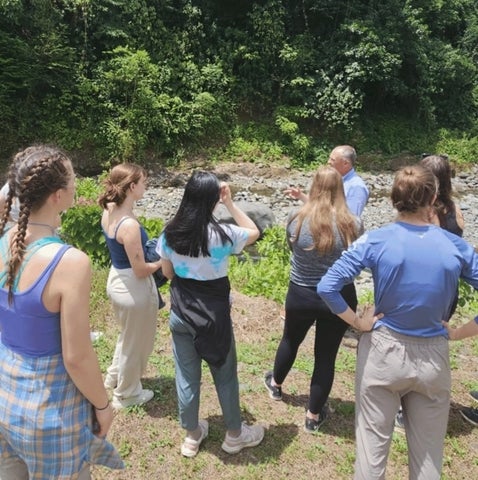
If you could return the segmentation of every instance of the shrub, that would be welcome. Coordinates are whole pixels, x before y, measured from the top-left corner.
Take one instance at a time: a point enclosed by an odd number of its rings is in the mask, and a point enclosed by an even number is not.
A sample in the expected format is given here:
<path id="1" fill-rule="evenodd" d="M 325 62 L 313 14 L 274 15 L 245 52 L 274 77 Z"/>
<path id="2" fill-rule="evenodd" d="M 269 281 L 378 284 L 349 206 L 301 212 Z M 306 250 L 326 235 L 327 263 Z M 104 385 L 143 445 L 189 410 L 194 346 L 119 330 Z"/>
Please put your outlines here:
<path id="1" fill-rule="evenodd" d="M 286 242 L 285 228 L 279 226 L 275 226 L 266 230 L 262 239 L 258 241 L 256 247 L 259 257 L 258 261 L 251 253 L 246 253 L 241 257 L 232 257 L 230 263 L 229 276 L 234 287 L 246 295 L 257 296 L 263 296 L 281 303 L 284 302 L 289 280 L 289 275 L 290 267 L 289 263 L 290 257 L 290 252 Z"/>

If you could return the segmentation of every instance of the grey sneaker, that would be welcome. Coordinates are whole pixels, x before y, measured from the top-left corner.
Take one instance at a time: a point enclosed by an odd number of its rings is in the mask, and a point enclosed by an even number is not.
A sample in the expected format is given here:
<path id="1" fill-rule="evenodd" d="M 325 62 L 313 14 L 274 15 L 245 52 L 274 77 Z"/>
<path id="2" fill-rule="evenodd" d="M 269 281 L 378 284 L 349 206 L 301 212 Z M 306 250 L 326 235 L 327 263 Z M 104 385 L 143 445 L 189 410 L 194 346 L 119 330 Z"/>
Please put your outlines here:
<path id="1" fill-rule="evenodd" d="M 277 401 L 282 400 L 282 392 L 281 387 L 275 386 L 272 385 L 273 373 L 274 372 L 270 371 L 265 374 L 264 383 L 269 393 L 270 398 Z"/>
<path id="2" fill-rule="evenodd" d="M 114 396 L 111 402 L 112 407 L 115 409 L 120 409 L 129 407 L 137 405 L 141 405 L 151 400 L 154 396 L 154 392 L 150 390 L 143 389 L 140 394 L 130 397 L 126 398 L 122 398 Z"/>
<path id="3" fill-rule="evenodd" d="M 471 424 L 478 427 L 478 409 L 474 408 L 464 408 L 459 411 L 464 419 Z"/>
<path id="4" fill-rule="evenodd" d="M 469 392 L 469 394 L 473 400 L 478 401 L 478 392 L 477 390 L 473 390 Z"/>
<path id="5" fill-rule="evenodd" d="M 224 441 L 221 446 L 223 450 L 230 454 L 234 454 L 240 452 L 243 448 L 256 446 L 262 442 L 265 432 L 263 427 L 259 425 L 254 425 L 250 426 L 243 423 L 241 429 L 241 434 L 236 438 L 230 437 L 227 432 Z"/>

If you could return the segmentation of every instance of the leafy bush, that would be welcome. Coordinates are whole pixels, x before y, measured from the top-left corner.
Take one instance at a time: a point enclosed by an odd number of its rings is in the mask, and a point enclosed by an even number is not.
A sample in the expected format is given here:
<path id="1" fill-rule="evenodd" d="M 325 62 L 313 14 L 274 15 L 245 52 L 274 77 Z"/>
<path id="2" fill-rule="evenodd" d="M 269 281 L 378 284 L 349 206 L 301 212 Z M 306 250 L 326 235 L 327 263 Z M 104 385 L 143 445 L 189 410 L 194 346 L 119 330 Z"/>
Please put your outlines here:
<path id="1" fill-rule="evenodd" d="M 91 178 L 85 178 L 77 181 L 76 190 L 77 204 L 65 212 L 62 217 L 61 236 L 68 243 L 73 245 L 87 254 L 93 263 L 99 267 L 106 267 L 110 265 L 110 257 L 102 230 L 101 225 L 102 208 L 97 203 L 101 188 L 98 180 Z M 159 236 L 163 226 L 162 219 L 139 217 L 139 221 L 144 227 L 149 237 L 152 238 Z"/>
<path id="2" fill-rule="evenodd" d="M 61 235 L 67 243 L 71 244 L 84 252 L 90 257 L 91 261 L 99 266 L 108 266 L 110 262 L 110 258 L 100 224 L 102 212 L 100 205 L 90 204 L 80 204 L 71 208 L 63 214 L 62 219 Z"/>
<path id="3" fill-rule="evenodd" d="M 262 239 L 257 242 L 256 248 L 260 257 L 257 261 L 251 253 L 247 253 L 242 257 L 235 257 L 231 258 L 229 275 L 233 286 L 244 294 L 254 296 L 263 296 L 281 303 L 284 302 L 288 286 L 290 266 L 289 264 L 290 256 L 290 252 L 286 242 L 285 228 L 279 226 L 275 226 L 266 230 Z"/>

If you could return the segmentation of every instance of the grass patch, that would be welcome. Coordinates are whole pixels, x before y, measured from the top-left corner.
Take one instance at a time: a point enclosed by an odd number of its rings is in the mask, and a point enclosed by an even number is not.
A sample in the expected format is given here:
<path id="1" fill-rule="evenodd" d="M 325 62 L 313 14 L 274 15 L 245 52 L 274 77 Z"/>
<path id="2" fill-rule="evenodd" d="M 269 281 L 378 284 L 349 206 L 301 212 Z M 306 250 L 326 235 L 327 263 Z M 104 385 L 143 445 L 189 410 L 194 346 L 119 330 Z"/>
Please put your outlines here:
<path id="1" fill-rule="evenodd" d="M 313 365 L 313 329 L 307 336 L 300 348 L 297 361 L 283 385 L 283 401 L 277 402 L 270 399 L 263 385 L 264 372 L 271 369 L 276 349 L 282 334 L 282 304 L 260 296 L 250 296 L 235 290 L 233 294 L 233 317 L 238 356 L 241 407 L 244 420 L 250 423 L 261 423 L 267 428 L 264 442 L 256 448 L 247 449 L 236 455 L 228 455 L 221 449 L 225 428 L 209 368 L 203 364 L 200 416 L 209 420 L 210 432 L 195 459 L 182 458 L 179 450 L 184 434 L 178 421 L 174 366 L 171 347 L 167 308 L 158 312 L 158 326 L 154 349 L 143 378 L 144 386 L 155 391 L 154 399 L 144 406 L 131 408 L 117 413 L 109 437 L 121 453 L 128 467 L 123 471 L 112 471 L 96 466 L 92 468 L 92 478 L 98 480 L 191 479 L 221 478 L 227 480 L 257 480 L 265 478 L 306 480 L 317 473 L 322 477 L 338 480 L 352 478 L 355 458 L 354 431 L 354 381 L 356 349 L 344 343 L 339 349 L 334 385 L 328 402 L 332 411 L 318 434 L 311 435 L 303 432 L 304 418 L 308 400 L 310 377 Z M 445 443 L 444 479 L 478 478 L 478 431 L 461 419 L 459 409 L 472 403 L 467 390 L 478 387 L 476 376 L 476 354 L 478 339 L 454 343 L 451 349 L 456 362 L 456 369 L 452 371 L 453 389 L 448 431 Z M 117 334 L 117 327 L 105 292 L 107 271 L 97 269 L 94 273 L 91 315 L 92 328 L 104 334 L 95 344 L 103 373 L 111 361 Z M 387 479 L 407 479 L 407 448 L 404 436 L 394 433 L 387 470 Z M 168 292 L 164 296 L 169 303 Z"/>

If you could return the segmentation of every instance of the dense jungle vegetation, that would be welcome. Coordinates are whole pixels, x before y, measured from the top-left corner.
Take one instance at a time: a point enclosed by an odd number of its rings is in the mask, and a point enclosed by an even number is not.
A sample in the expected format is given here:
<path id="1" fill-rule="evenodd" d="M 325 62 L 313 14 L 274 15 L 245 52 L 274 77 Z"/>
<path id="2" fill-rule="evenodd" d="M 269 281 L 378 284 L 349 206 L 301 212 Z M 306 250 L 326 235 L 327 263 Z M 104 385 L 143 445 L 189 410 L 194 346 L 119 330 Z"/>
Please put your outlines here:
<path id="1" fill-rule="evenodd" d="M 196 154 L 253 161 L 259 156 L 276 159 L 286 156 L 301 165 L 324 156 L 333 143 L 352 143 L 360 152 L 386 156 L 404 152 L 436 151 L 449 154 L 456 162 L 473 162 L 478 153 L 478 8 L 476 0 L 5 0 L 0 0 L 0 158 L 4 158 L 27 144 L 40 141 L 58 144 L 80 159 L 88 159 L 90 166 L 104 167 L 119 160 L 172 163 Z"/>

